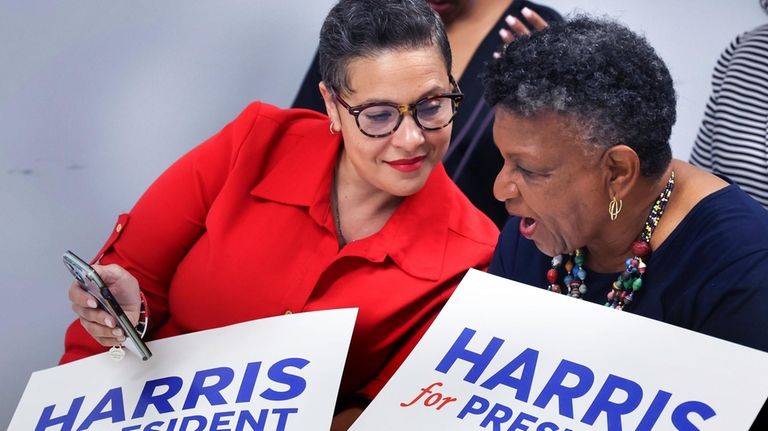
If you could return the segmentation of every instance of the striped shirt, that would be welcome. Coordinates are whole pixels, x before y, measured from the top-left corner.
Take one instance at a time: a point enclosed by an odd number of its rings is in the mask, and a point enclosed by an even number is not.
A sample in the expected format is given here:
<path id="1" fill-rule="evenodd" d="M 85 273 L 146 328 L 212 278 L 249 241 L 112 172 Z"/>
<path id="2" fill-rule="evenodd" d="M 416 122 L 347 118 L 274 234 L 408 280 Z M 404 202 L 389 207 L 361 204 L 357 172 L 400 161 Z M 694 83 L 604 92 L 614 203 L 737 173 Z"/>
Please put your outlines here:
<path id="1" fill-rule="evenodd" d="M 691 163 L 709 170 L 729 177 L 768 209 L 768 23 L 751 31 L 738 36 L 722 54 L 714 69 L 712 83 L 712 93 L 707 104 L 704 118 L 696 139 L 691 156 Z"/>

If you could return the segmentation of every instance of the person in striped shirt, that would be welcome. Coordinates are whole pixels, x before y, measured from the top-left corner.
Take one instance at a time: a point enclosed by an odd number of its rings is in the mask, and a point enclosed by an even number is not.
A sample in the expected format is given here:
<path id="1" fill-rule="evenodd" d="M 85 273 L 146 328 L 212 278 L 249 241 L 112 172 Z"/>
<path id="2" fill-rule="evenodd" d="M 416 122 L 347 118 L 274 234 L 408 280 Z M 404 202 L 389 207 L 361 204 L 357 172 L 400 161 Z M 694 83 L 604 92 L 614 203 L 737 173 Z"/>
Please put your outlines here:
<path id="1" fill-rule="evenodd" d="M 768 210 L 768 24 L 764 24 L 737 37 L 723 52 L 714 69 L 712 84 L 712 93 L 707 104 L 705 114 L 693 148 L 690 160 L 693 164 L 730 178 Z M 768 13 L 768 1 L 762 0 L 761 4 Z"/>

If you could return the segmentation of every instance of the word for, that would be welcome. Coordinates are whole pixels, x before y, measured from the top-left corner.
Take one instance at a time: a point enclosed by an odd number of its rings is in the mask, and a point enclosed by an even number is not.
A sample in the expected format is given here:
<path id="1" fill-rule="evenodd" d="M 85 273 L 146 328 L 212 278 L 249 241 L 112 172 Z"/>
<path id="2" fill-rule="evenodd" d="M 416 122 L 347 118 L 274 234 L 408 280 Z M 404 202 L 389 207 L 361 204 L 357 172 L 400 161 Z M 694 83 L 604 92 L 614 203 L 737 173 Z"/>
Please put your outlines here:
<path id="1" fill-rule="evenodd" d="M 432 407 L 437 405 L 436 410 L 439 410 L 449 403 L 457 401 L 456 397 L 445 396 L 441 393 L 437 392 L 432 392 L 432 389 L 436 386 L 443 386 L 443 382 L 434 382 L 426 388 L 421 388 L 421 392 L 409 403 L 400 403 L 400 407 L 408 407 L 413 405 L 423 397 L 424 395 L 429 394 L 423 401 L 423 405 L 427 407 Z"/>

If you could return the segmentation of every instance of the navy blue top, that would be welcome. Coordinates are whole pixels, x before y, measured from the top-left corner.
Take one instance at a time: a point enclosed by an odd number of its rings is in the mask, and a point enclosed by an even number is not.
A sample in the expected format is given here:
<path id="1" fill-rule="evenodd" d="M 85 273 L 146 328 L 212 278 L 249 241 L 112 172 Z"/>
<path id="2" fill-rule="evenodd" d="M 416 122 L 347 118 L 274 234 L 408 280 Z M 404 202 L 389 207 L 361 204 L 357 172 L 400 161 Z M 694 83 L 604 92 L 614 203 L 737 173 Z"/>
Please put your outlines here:
<path id="1" fill-rule="evenodd" d="M 706 197 L 698 203 L 646 262 L 647 266 L 642 287 L 635 295 L 634 301 L 625 307 L 627 311 L 768 352 L 768 212 L 739 188 L 733 184 Z M 545 274 L 551 266 L 551 258 L 539 251 L 533 243 L 518 232 L 519 218 L 515 217 L 509 220 L 502 231 L 489 272 L 527 284 L 544 288 L 548 285 Z M 588 292 L 583 299 L 604 305 L 611 285 L 619 273 L 603 274 L 589 271 L 589 254 L 586 260 Z"/>

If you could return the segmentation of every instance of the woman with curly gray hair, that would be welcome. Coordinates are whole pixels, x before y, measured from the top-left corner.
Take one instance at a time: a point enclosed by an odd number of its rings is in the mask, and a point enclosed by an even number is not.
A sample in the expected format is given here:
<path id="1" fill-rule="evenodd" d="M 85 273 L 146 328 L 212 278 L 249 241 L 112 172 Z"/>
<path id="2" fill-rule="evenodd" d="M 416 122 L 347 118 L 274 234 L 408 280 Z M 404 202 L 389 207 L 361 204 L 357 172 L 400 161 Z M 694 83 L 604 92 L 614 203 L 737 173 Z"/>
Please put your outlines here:
<path id="1" fill-rule="evenodd" d="M 614 22 L 581 17 L 513 41 L 500 60 L 491 64 L 485 77 L 486 99 L 496 107 L 494 138 L 505 162 L 494 183 L 494 193 L 512 216 L 500 237 L 489 272 L 556 292 L 683 327 L 768 352 L 768 213 L 734 183 L 671 157 L 669 138 L 675 119 L 675 93 L 668 69 L 645 39 Z M 568 330 L 591 331 L 581 321 Z M 765 405 L 755 424 L 766 421 Z M 631 342 L 631 332 L 616 343 Z"/>
<path id="2" fill-rule="evenodd" d="M 765 275 L 768 261 L 768 213 L 728 179 L 710 174 L 682 161 L 672 159 L 669 138 L 675 119 L 675 91 L 667 68 L 645 39 L 615 22 L 587 17 L 580 17 L 515 40 L 499 61 L 491 64 L 485 78 L 486 98 L 497 109 L 493 135 L 505 162 L 495 181 L 494 193 L 513 217 L 503 229 L 490 272 L 563 294 L 623 310 L 763 350 L 768 352 L 768 280 Z"/>

